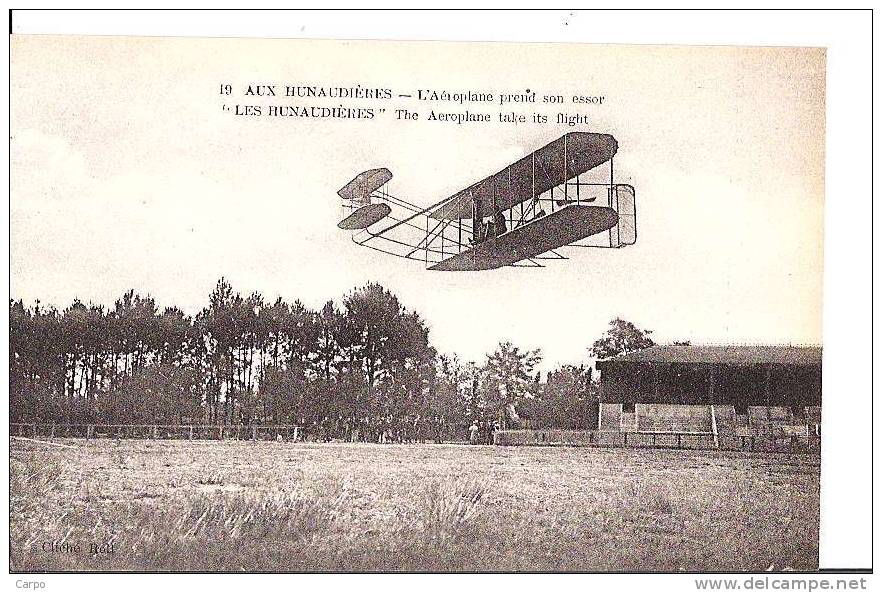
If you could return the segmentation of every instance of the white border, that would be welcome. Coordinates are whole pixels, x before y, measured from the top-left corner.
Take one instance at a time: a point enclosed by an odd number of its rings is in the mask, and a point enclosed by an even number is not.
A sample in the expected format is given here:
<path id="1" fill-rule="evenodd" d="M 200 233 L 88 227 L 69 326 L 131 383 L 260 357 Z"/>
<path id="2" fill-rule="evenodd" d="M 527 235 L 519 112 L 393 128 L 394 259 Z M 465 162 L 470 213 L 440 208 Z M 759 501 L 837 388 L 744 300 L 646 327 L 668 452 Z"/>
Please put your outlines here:
<path id="1" fill-rule="evenodd" d="M 863 11 L 661 12 L 571 11 L 499 13 L 495 12 L 378 12 L 353 14 L 345 12 L 39 12 L 15 12 L 12 31 L 17 34 L 97 34 L 322 38 L 423 39 L 713 45 L 783 45 L 828 47 L 827 191 L 826 208 L 824 322 L 824 432 L 822 462 L 821 567 L 844 568 L 870 567 L 871 515 L 871 379 L 870 275 L 871 261 L 871 60 L 870 13 Z M 633 577 L 662 590 L 692 589 L 692 578 L 674 577 L 667 579 Z M 114 590 L 120 584 L 141 590 L 140 582 L 118 576 L 88 581 L 100 590 Z M 247 582 L 251 589 L 279 581 L 255 576 Z M 222 582 L 222 578 L 199 576 L 199 585 L 211 587 Z M 622 581 L 612 577 L 593 577 L 592 584 L 614 585 Z M 175 577 L 175 584 L 196 586 L 196 577 Z M 74 584 L 72 577 L 48 576 L 53 584 Z M 335 584 L 355 587 L 355 577 L 344 577 Z M 493 587 L 507 587 L 511 580 L 493 581 Z M 521 577 L 520 586 L 536 583 L 530 577 Z M 8 250 L 8 234 L 1 243 Z M 2 318 L 8 336 L 8 318 Z M 8 217 L 2 231 L 8 233 Z M 6 465 L 8 450 L 1 455 Z"/>

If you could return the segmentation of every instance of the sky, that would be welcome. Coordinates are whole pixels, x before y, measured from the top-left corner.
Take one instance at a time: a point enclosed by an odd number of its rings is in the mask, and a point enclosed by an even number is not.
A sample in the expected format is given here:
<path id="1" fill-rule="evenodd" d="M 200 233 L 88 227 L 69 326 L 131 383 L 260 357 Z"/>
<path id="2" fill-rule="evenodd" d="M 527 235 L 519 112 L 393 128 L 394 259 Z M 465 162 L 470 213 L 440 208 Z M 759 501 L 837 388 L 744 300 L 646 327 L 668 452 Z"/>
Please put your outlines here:
<path id="1" fill-rule="evenodd" d="M 129 288 L 195 315 L 222 275 L 243 295 L 254 291 L 317 307 L 371 281 L 382 283 L 428 322 L 431 340 L 438 350 L 478 362 L 502 340 L 543 351 L 546 365 L 587 362 L 587 349 L 617 316 L 652 330 L 656 341 L 690 340 L 695 343 L 821 343 L 824 182 L 824 53 L 821 49 L 409 42 L 14 36 L 12 40 L 11 297 L 66 307 L 74 298 L 109 306 Z M 391 193 L 425 206 L 453 194 L 569 131 L 609 132 L 617 139 L 616 180 L 636 187 L 638 244 L 618 250 L 572 250 L 570 260 L 549 262 L 544 269 L 510 268 L 478 273 L 444 273 L 357 246 L 335 225 L 342 216 L 337 190 L 361 170 L 382 166 L 392 170 Z M 266 99 L 241 96 L 248 84 L 390 87 L 393 100 L 335 99 L 308 103 L 322 106 L 385 107 L 388 112 L 371 120 L 237 117 L 221 106 L 267 103 Z M 518 113 L 549 115 L 550 123 L 457 125 L 424 120 L 429 111 L 504 113 L 505 107 L 422 102 L 396 97 L 419 89 L 504 93 L 528 90 L 566 96 L 566 104 L 516 106 Z M 586 115 L 588 122 L 574 127 L 553 124 L 557 112 Z M 577 106 L 567 100 L 573 95 L 603 95 L 603 105 Z M 420 121 L 397 121 L 390 112 L 400 106 L 421 112 Z M 220 95 L 221 84 L 232 84 L 234 96 Z"/>

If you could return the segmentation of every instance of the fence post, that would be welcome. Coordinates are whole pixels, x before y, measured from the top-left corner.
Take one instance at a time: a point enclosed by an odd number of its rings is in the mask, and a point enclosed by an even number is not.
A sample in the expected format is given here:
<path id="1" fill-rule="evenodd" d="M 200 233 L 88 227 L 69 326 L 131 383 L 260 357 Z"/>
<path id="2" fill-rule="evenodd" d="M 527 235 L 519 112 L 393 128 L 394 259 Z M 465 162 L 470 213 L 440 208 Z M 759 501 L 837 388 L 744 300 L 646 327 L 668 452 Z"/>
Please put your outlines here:
<path id="1" fill-rule="evenodd" d="M 193 426 L 191 425 L 189 425 L 189 439 L 192 440 L 193 438 Z"/>
<path id="2" fill-rule="evenodd" d="M 682 448 L 681 439 L 681 433 L 677 433 L 677 449 Z"/>

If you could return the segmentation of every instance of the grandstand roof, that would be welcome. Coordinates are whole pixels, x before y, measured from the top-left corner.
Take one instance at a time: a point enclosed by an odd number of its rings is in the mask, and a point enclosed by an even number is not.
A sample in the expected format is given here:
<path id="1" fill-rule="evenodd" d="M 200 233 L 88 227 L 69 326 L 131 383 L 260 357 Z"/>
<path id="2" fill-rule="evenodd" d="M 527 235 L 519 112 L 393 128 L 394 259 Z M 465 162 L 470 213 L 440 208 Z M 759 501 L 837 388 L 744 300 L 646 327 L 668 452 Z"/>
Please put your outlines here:
<path id="1" fill-rule="evenodd" d="M 658 363 L 669 364 L 721 364 L 746 366 L 762 364 L 772 364 L 802 366 L 820 366 L 822 361 L 822 348 L 818 346 L 762 345 L 703 345 L 675 346 L 657 345 L 646 349 L 632 352 L 598 362 L 600 366 L 608 362 Z"/>

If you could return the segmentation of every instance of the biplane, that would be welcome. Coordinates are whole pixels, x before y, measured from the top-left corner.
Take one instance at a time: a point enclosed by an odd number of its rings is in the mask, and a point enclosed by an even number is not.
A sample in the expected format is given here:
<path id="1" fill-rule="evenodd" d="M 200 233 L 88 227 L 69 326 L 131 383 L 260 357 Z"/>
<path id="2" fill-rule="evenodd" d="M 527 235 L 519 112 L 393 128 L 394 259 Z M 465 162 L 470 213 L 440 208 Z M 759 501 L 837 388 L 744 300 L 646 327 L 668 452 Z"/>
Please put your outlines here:
<path id="1" fill-rule="evenodd" d="M 631 185 L 617 184 L 614 179 L 613 158 L 618 148 L 618 142 L 609 134 L 571 131 L 497 172 L 430 206 L 421 207 L 389 192 L 392 173 L 388 168 L 370 169 L 359 174 L 337 192 L 343 201 L 344 218 L 337 224 L 339 228 L 351 231 L 355 243 L 381 252 L 422 262 L 428 270 L 453 271 L 487 270 L 508 266 L 544 267 L 543 261 L 569 259 L 561 251 L 575 247 L 619 248 L 636 243 L 636 215 L 635 190 Z"/>

